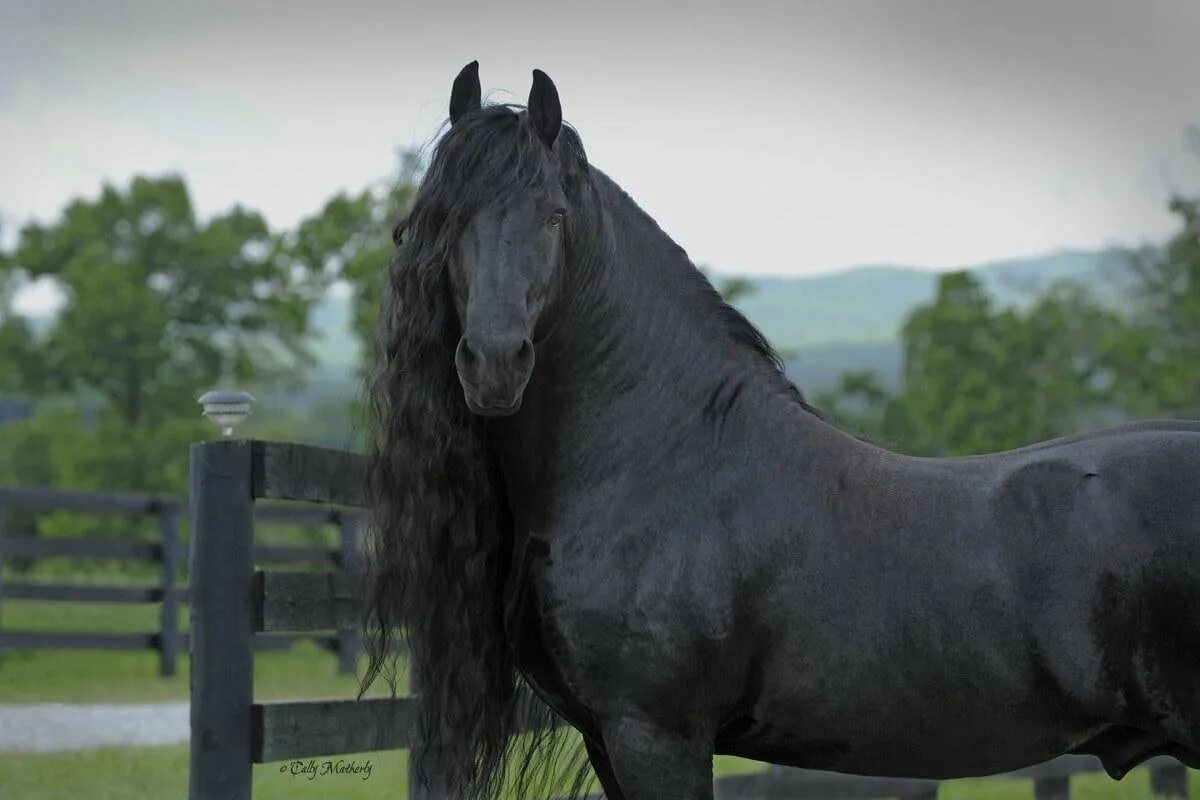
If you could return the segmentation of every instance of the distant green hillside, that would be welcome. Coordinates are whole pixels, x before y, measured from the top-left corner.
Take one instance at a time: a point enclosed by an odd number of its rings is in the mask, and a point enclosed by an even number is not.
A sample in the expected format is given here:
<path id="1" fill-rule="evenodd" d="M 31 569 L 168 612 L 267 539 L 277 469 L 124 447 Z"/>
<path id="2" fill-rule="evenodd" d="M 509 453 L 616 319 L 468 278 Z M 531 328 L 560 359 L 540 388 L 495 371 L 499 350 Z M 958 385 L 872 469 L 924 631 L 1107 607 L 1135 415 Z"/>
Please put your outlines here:
<path id="1" fill-rule="evenodd" d="M 842 374 L 853 371 L 863 371 L 876 373 L 885 387 L 893 388 L 899 384 L 902 358 L 900 343 L 898 338 L 875 342 L 836 342 L 811 345 L 798 350 L 786 360 L 785 367 L 788 376 L 811 399 L 821 392 L 835 388 Z"/>
<path id="2" fill-rule="evenodd" d="M 939 273 L 930 270 L 895 266 L 868 266 L 817 276 L 754 278 L 755 291 L 736 304 L 760 328 L 777 348 L 786 351 L 821 343 L 842 342 L 877 342 L 894 338 L 911 308 L 932 298 Z M 1094 252 L 1066 252 L 1035 258 L 1003 261 L 972 267 L 1002 304 L 1019 304 L 1059 279 L 1079 279 L 1098 284 L 1106 281 L 1107 265 L 1116 258 L 1108 251 Z"/>

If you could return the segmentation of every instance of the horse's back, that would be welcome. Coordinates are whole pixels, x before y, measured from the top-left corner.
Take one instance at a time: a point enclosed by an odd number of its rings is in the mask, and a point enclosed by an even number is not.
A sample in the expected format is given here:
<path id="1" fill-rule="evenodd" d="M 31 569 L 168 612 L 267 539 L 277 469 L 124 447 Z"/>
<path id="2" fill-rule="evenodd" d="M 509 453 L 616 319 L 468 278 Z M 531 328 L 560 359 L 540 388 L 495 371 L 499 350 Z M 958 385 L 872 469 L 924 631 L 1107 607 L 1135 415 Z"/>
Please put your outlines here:
<path id="1" fill-rule="evenodd" d="M 804 549 L 804 564 L 773 568 L 782 583 L 759 618 L 777 621 L 761 655 L 763 695 L 752 714 L 759 727 L 725 744 L 742 754 L 779 760 L 791 746 L 791 762 L 848 771 L 885 767 L 897 773 L 938 777 L 1009 769 L 1072 749 L 1114 724 L 1160 724 L 1167 738 L 1195 747 L 1200 717 L 1196 675 L 1200 654 L 1200 422 L 1168 421 L 1132 424 L 989 456 L 961 459 L 913 459 L 861 449 L 847 472 L 854 476 L 816 535 Z"/>

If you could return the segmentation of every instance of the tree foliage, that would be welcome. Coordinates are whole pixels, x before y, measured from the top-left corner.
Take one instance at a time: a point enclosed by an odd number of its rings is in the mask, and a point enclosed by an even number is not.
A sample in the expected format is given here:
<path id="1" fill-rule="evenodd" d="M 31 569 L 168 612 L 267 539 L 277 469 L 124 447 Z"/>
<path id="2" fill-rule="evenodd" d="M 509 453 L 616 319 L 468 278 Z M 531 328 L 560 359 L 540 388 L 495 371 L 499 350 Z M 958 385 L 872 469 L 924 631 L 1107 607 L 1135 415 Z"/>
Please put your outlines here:
<path id="1" fill-rule="evenodd" d="M 1150 409 L 1173 416 L 1200 417 L 1200 198 L 1175 197 L 1169 206 L 1180 221 L 1180 229 L 1162 250 L 1146 249 L 1129 255 L 1129 268 L 1133 275 L 1135 312 L 1131 315 L 1129 336 L 1123 345 L 1135 391 L 1125 401 L 1135 409 Z"/>
<path id="2" fill-rule="evenodd" d="M 1165 248 L 1151 248 L 1126 254 L 1130 305 L 1119 310 L 1104 305 L 1088 287 L 1070 281 L 1054 285 L 1025 309 L 997 308 L 978 279 L 967 272 L 948 273 L 940 278 L 934 300 L 913 310 L 902 331 L 903 363 L 901 387 L 890 394 L 872 374 L 844 374 L 837 390 L 819 398 L 838 420 L 884 443 L 912 453 L 952 455 L 998 451 L 1110 423 L 1129 417 L 1162 416 L 1200 416 L 1200 211 L 1197 200 L 1176 199 L 1170 203 L 1182 226 Z"/>
<path id="3" fill-rule="evenodd" d="M 355 194 L 342 192 L 331 198 L 318 213 L 304 220 L 286 240 L 288 255 L 308 270 L 345 280 L 352 289 L 352 328 L 360 346 L 360 366 L 373 363 L 375 322 L 378 316 L 387 269 L 394 246 L 392 232 L 396 224 L 409 211 L 423 167 L 419 154 L 413 151 L 401 152 L 397 172 L 388 180 Z"/>
<path id="4" fill-rule="evenodd" d="M 47 334 L 40 338 L 6 314 L 3 347 L 13 358 L 15 378 L 26 390 L 95 396 L 129 428 L 158 423 L 185 409 L 192 410 L 197 394 L 223 380 L 238 382 L 296 374 L 309 360 L 306 338 L 309 309 L 321 286 L 314 276 L 280 256 L 278 244 L 261 215 L 239 206 L 204 223 L 198 221 L 184 181 L 176 176 L 134 179 L 125 190 L 106 185 L 96 200 L 73 200 L 53 225 L 30 224 L 20 232 L 17 248 L 2 264 L 7 277 L 50 278 L 65 300 Z M 32 359 L 41 371 L 19 364 Z"/>
<path id="5" fill-rule="evenodd" d="M 197 396 L 223 382 L 256 387 L 299 379 L 310 362 L 307 318 L 327 279 L 290 260 L 260 214 L 240 206 L 201 222 L 182 177 L 135 178 L 126 187 L 104 186 L 96 198 L 72 200 L 51 224 L 29 224 L 20 231 L 13 251 L 0 254 L 0 397 L 17 395 L 34 402 L 33 416 L 0 426 L 0 484 L 182 493 L 187 489 L 187 445 L 211 436 L 212 428 L 200 418 Z M 153 529 L 140 522 L 9 511 L 9 534 L 152 536 Z M 13 311 L 16 288 L 32 279 L 52 282 L 63 301 L 49 318 L 34 321 Z"/>

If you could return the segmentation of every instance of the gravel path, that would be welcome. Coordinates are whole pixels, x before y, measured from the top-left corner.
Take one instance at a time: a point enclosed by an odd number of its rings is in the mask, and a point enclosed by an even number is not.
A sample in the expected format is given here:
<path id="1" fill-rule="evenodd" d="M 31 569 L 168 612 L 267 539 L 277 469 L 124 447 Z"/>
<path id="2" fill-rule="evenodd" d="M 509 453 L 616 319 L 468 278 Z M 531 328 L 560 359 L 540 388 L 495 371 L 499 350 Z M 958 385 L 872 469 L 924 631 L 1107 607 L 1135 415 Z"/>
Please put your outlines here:
<path id="1" fill-rule="evenodd" d="M 187 743 L 189 736 L 189 703 L 177 702 L 130 704 L 72 704 L 50 703 L 24 704 L 0 704 L 0 752 L 53 752 L 113 746 L 173 745 Z"/>

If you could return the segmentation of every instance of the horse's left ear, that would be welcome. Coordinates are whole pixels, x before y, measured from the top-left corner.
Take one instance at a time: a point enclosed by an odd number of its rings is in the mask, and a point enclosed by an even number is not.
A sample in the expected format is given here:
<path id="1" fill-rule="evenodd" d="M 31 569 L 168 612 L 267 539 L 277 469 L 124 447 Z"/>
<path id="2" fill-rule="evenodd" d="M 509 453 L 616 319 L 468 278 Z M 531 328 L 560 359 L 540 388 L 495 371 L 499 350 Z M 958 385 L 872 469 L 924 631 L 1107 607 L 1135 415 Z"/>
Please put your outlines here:
<path id="1" fill-rule="evenodd" d="M 562 116 L 559 96 L 555 85 L 545 73 L 538 69 L 533 69 L 533 82 L 528 103 L 529 117 L 540 138 L 548 147 L 552 147 L 561 128 Z"/>
<path id="2" fill-rule="evenodd" d="M 460 118 L 469 111 L 478 110 L 481 106 L 481 90 L 478 70 L 479 66 L 477 59 L 463 67 L 453 83 L 449 108 L 451 124 L 457 123 Z"/>

